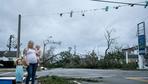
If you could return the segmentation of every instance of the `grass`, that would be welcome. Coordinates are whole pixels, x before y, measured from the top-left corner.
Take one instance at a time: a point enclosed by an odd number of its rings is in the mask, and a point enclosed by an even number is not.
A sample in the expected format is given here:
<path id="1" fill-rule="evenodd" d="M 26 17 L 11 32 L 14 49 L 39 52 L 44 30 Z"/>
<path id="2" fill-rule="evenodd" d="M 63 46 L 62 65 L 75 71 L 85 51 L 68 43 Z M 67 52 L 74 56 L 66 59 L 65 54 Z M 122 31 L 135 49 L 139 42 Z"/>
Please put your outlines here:
<path id="1" fill-rule="evenodd" d="M 43 77 L 38 79 L 38 81 L 42 84 L 77 84 L 75 83 L 74 83 L 70 80 L 65 80 L 64 78 L 55 76 L 51 76 L 47 77 Z"/>
<path id="2" fill-rule="evenodd" d="M 103 78 L 101 77 L 97 79 L 87 78 L 66 78 L 64 79 L 71 80 L 83 81 L 88 82 L 101 82 Z M 98 79 L 99 79 L 99 80 L 98 81 Z"/>
<path id="3" fill-rule="evenodd" d="M 95 79 L 83 78 L 70 78 L 64 77 L 52 76 L 48 76 L 46 77 L 42 77 L 38 79 L 41 84 L 78 84 L 73 82 L 73 81 L 84 82 L 82 81 L 89 82 L 94 82 L 99 83 L 97 82 L 102 82 L 102 78 L 99 78 L 99 80 Z M 101 79 L 101 80 L 100 81 L 100 79 Z"/>

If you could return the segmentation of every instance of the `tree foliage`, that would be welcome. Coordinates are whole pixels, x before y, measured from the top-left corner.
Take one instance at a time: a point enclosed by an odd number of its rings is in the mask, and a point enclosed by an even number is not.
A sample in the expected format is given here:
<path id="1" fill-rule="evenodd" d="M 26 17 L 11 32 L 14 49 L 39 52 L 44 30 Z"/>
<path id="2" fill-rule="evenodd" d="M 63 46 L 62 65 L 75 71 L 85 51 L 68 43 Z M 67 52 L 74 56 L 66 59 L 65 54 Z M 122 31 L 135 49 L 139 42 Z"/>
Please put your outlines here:
<path id="1" fill-rule="evenodd" d="M 135 65 L 136 63 L 125 64 L 125 57 L 121 51 L 120 49 L 116 49 L 113 51 L 106 54 L 108 55 L 105 55 L 104 59 L 98 60 L 98 57 L 95 51 L 93 50 L 89 53 L 84 56 L 83 57 L 79 55 L 73 54 L 69 51 L 64 51 L 59 54 L 59 60 L 58 60 L 54 63 L 50 64 L 49 68 L 50 67 L 58 67 L 73 68 L 98 68 L 109 69 L 113 68 L 111 69 L 116 68 L 121 69 L 123 68 L 136 69 L 137 65 Z"/>

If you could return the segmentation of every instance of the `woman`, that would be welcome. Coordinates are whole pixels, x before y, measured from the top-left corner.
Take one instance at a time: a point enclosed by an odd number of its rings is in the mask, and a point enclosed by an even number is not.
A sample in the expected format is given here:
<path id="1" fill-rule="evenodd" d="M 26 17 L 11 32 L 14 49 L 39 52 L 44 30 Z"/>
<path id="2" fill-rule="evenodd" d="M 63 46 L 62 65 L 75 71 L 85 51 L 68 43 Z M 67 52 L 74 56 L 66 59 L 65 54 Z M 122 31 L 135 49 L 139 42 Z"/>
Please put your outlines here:
<path id="1" fill-rule="evenodd" d="M 37 60 L 36 51 L 35 50 L 33 41 L 29 41 L 28 44 L 27 48 L 24 50 L 24 54 L 27 65 L 27 68 L 26 69 L 28 74 L 26 79 L 26 83 L 24 84 L 29 84 L 30 78 L 32 78 L 31 82 L 32 80 L 32 83 L 30 84 L 35 84 L 35 79 L 37 67 L 37 63 L 38 65 Z"/>

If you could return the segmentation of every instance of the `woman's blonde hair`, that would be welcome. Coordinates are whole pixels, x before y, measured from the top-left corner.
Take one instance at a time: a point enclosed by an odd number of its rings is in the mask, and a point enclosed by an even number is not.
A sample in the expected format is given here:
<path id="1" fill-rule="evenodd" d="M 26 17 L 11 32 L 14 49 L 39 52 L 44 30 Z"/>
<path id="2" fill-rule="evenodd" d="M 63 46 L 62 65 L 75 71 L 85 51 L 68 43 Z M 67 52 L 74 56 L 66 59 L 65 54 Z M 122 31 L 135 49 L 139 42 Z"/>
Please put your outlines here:
<path id="1" fill-rule="evenodd" d="M 28 48 L 33 48 L 34 46 L 34 42 L 30 40 L 28 43 Z"/>

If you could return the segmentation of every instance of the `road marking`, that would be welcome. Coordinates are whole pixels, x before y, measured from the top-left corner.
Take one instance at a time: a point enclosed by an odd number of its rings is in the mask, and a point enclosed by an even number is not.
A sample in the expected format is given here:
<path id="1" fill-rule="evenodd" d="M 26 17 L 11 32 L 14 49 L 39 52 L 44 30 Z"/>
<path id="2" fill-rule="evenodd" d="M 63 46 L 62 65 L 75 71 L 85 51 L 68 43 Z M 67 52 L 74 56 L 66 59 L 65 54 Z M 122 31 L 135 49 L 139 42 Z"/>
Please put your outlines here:
<path id="1" fill-rule="evenodd" d="M 77 84 L 81 84 L 81 83 L 77 81 L 72 81 Z"/>
<path id="2" fill-rule="evenodd" d="M 125 79 L 134 80 L 145 82 L 148 83 L 148 77 L 128 77 Z"/>
<path id="3" fill-rule="evenodd" d="M 4 75 L 12 73 L 13 72 L 8 72 L 0 74 L 1 76 Z"/>

